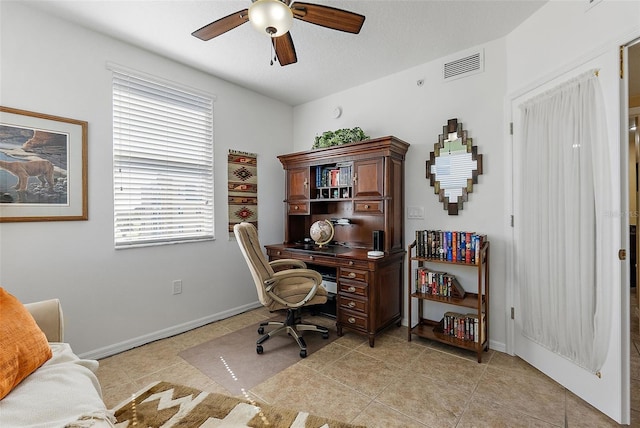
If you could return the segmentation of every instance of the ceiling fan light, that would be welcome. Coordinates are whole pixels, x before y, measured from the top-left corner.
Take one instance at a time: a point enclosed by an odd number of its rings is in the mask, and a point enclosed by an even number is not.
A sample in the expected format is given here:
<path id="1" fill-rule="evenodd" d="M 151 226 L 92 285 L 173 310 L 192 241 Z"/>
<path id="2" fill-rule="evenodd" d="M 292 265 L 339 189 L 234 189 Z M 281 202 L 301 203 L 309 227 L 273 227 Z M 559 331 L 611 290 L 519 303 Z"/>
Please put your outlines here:
<path id="1" fill-rule="evenodd" d="M 271 37 L 279 37 L 288 32 L 292 25 L 293 21 L 293 14 L 291 10 L 286 4 L 279 0 L 256 0 L 249 8 L 249 19 L 251 23 L 260 33 L 265 34 Z"/>

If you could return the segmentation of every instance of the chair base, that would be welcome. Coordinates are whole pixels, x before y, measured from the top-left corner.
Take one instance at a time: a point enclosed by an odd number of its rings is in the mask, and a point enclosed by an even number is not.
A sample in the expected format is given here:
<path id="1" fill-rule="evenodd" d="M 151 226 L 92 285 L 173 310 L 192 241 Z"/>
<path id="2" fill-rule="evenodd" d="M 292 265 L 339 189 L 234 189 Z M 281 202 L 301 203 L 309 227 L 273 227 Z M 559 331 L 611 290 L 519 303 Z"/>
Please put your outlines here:
<path id="1" fill-rule="evenodd" d="M 307 347 L 302 335 L 298 332 L 307 331 L 321 332 L 324 339 L 328 339 L 328 329 L 322 326 L 310 324 L 305 324 L 301 323 L 300 309 L 290 309 L 287 309 L 286 321 L 282 322 L 263 322 L 258 329 L 258 334 L 264 334 L 256 342 L 256 352 L 261 355 L 263 352 L 262 344 L 271 337 L 280 334 L 287 333 L 296 341 L 300 349 L 300 356 L 304 359 L 307 355 Z M 263 328 L 267 326 L 276 326 L 277 328 L 265 334 Z"/>

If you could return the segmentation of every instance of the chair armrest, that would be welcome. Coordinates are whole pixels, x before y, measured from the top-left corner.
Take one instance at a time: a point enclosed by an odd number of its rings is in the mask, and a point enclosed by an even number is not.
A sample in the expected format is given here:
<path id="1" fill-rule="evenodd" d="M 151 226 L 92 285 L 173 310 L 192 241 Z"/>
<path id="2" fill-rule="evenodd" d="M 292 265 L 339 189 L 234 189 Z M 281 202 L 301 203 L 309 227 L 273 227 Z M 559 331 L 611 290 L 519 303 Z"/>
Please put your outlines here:
<path id="1" fill-rule="evenodd" d="M 24 305 L 31 314 L 40 328 L 45 334 L 49 342 L 63 342 L 64 338 L 64 333 L 63 314 L 59 299 L 52 299 L 51 300 L 39 301 L 41 302 L 28 303 Z"/>
<path id="2" fill-rule="evenodd" d="M 308 269 L 289 269 L 283 271 L 275 272 L 271 279 L 265 281 L 265 290 L 273 300 L 287 307 L 296 308 L 303 306 L 316 295 L 319 286 L 322 282 L 322 278 L 321 274 L 314 270 Z M 314 281 L 314 285 L 302 301 L 295 303 L 288 302 L 277 295 L 273 291 L 277 286 L 279 281 L 288 278 L 293 277 L 297 278 L 301 277 L 308 278 Z"/>
<path id="3" fill-rule="evenodd" d="M 284 266 L 292 266 L 296 268 L 300 268 L 305 269 L 307 268 L 306 263 L 301 260 L 293 259 L 279 259 L 271 261 L 269 263 L 272 268 L 276 268 Z"/>

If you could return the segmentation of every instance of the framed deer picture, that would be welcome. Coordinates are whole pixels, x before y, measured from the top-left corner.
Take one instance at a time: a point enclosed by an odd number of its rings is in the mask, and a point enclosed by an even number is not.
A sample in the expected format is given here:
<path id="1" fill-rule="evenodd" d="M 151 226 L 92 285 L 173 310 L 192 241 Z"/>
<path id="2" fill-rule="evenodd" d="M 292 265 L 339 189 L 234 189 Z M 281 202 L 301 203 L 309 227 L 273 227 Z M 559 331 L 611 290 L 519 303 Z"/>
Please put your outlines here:
<path id="1" fill-rule="evenodd" d="M 0 106 L 0 222 L 79 220 L 88 220 L 87 183 L 87 122 Z"/>

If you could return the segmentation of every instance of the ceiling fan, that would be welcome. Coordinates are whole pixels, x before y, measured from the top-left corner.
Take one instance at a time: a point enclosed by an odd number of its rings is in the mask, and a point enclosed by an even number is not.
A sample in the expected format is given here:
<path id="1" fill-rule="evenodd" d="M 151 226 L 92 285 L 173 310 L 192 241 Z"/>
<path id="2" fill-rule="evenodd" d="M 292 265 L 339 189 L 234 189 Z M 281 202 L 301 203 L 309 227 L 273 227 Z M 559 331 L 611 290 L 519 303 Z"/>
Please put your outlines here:
<path id="1" fill-rule="evenodd" d="M 244 9 L 212 22 L 193 32 L 192 35 L 205 41 L 212 39 L 247 22 L 251 22 L 254 27 L 260 32 L 267 35 L 271 38 L 278 62 L 283 66 L 298 62 L 292 38 L 289 32 L 294 18 L 331 29 L 357 34 L 361 29 L 365 19 L 363 15 L 327 6 L 286 0 L 252 0 L 252 4 L 248 9 Z"/>

